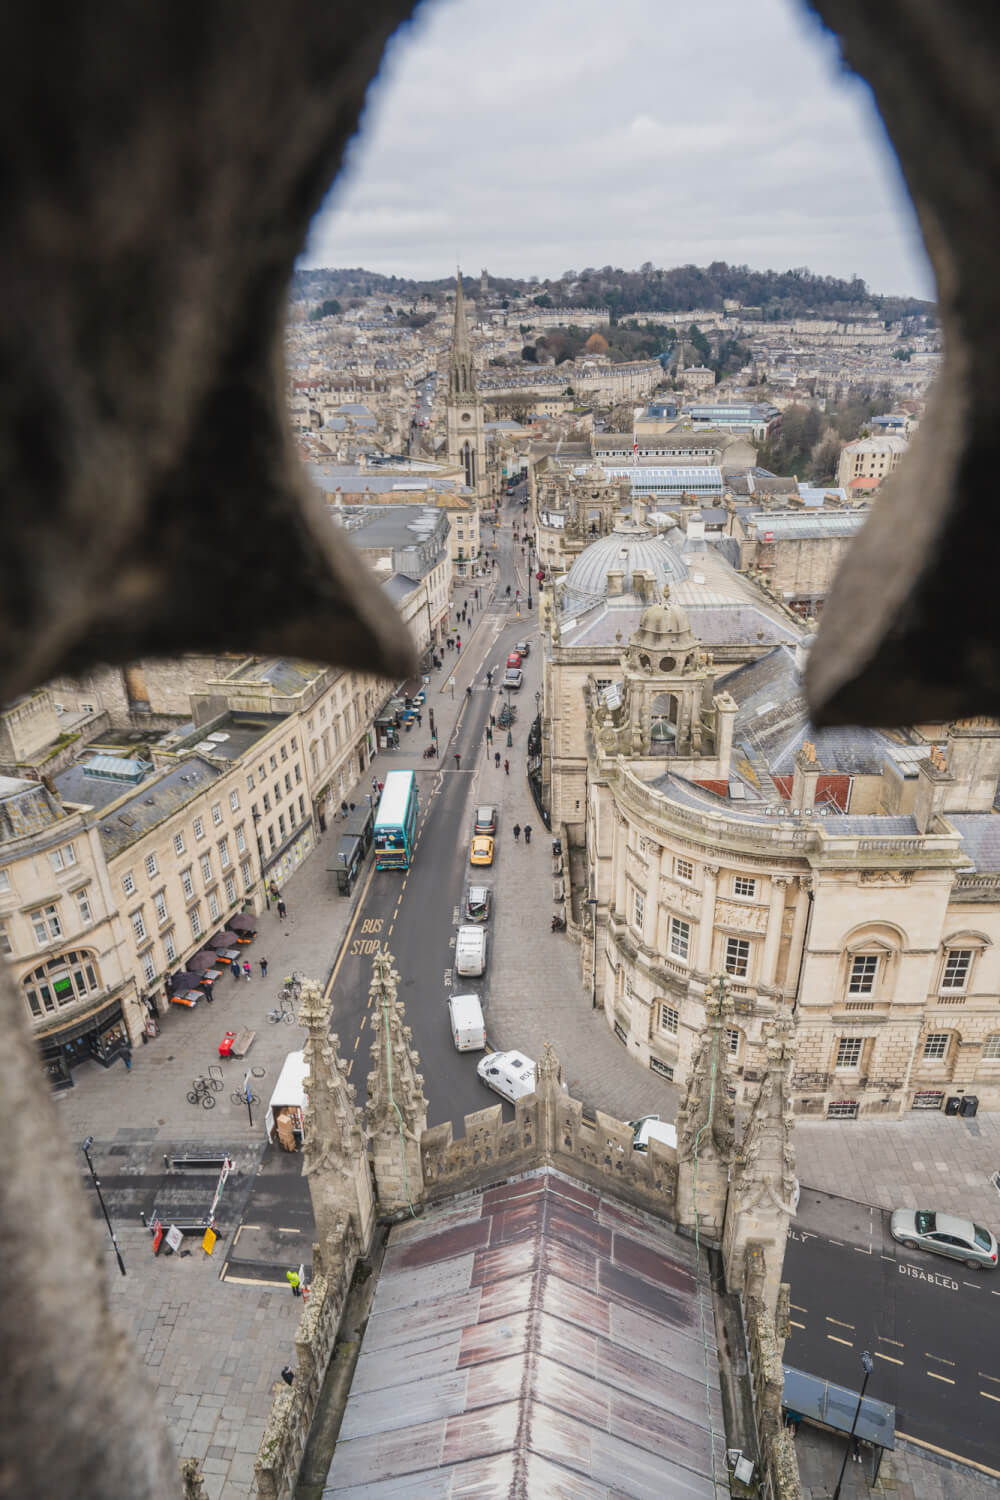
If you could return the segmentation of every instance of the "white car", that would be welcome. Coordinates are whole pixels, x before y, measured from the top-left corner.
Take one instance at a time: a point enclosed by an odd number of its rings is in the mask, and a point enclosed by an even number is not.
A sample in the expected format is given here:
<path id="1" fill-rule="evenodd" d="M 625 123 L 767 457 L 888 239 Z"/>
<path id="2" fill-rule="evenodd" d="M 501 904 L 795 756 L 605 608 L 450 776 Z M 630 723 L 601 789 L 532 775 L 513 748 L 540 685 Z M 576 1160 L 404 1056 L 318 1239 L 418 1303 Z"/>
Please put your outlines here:
<path id="1" fill-rule="evenodd" d="M 488 1054 L 478 1062 L 477 1069 L 480 1079 L 504 1098 L 512 1102 L 535 1092 L 535 1062 L 522 1053 L 509 1051 Z"/>
<path id="2" fill-rule="evenodd" d="M 676 1150 L 677 1144 L 676 1127 L 668 1122 L 662 1121 L 657 1114 L 650 1114 L 635 1120 L 626 1122 L 633 1131 L 633 1150 L 646 1153 L 650 1139 L 654 1139 L 668 1145 Z"/>

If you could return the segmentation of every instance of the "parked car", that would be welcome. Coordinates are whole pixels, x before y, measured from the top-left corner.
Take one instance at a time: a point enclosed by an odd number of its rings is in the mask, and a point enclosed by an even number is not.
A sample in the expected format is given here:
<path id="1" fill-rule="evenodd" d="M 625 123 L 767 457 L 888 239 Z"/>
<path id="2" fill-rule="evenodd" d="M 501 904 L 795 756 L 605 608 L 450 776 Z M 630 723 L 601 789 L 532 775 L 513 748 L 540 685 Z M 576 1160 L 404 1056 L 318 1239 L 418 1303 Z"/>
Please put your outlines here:
<path id="1" fill-rule="evenodd" d="M 521 688 L 523 681 L 523 675 L 520 669 L 514 668 L 509 668 L 505 671 L 502 685 L 504 689 L 511 689 L 516 690 Z"/>
<path id="2" fill-rule="evenodd" d="M 455 969 L 457 974 L 464 977 L 478 977 L 485 973 L 487 950 L 487 934 L 482 925 L 463 925 L 458 928 L 455 953 Z"/>
<path id="3" fill-rule="evenodd" d="M 474 835 L 487 834 L 494 837 L 497 830 L 497 808 L 493 805 L 481 805 L 477 807 L 474 825 Z"/>
<path id="4" fill-rule="evenodd" d="M 507 668 L 520 668 L 522 660 L 519 650 L 513 650 L 508 656 L 506 664 Z"/>
<path id="5" fill-rule="evenodd" d="M 677 1149 L 677 1136 L 675 1126 L 665 1121 L 661 1121 L 658 1114 L 650 1114 L 635 1120 L 626 1122 L 633 1131 L 633 1151 L 648 1152 L 648 1144 L 651 1138 Z"/>
<path id="6" fill-rule="evenodd" d="M 520 641 L 516 643 L 515 650 L 522 658 L 526 658 L 530 652 L 530 643 L 526 641 Z"/>
<path id="7" fill-rule="evenodd" d="M 477 923 L 484 923 L 489 920 L 491 908 L 491 888 L 483 885 L 471 885 L 467 888 L 464 908 L 463 919 L 468 922 Z"/>
<path id="8" fill-rule="evenodd" d="M 486 835 L 476 835 L 472 841 L 470 851 L 470 864 L 478 866 L 488 866 L 493 864 L 495 846 L 493 838 Z"/>
<path id="9" fill-rule="evenodd" d="M 486 1044 L 484 1016 L 478 996 L 474 994 L 450 995 L 448 1002 L 449 1017 L 454 1045 L 458 1051 L 483 1050 Z"/>
<path id="10" fill-rule="evenodd" d="M 477 1071 L 481 1080 L 504 1098 L 512 1102 L 535 1092 L 535 1063 L 523 1053 L 509 1051 L 492 1053 L 481 1059 L 477 1065 Z"/>
<path id="11" fill-rule="evenodd" d="M 989 1230 L 966 1219 L 948 1214 L 925 1210 L 900 1210 L 893 1211 L 890 1222 L 890 1231 L 894 1239 L 909 1249 L 921 1249 L 962 1261 L 970 1268 L 996 1269 L 998 1252 L 997 1240 Z"/>

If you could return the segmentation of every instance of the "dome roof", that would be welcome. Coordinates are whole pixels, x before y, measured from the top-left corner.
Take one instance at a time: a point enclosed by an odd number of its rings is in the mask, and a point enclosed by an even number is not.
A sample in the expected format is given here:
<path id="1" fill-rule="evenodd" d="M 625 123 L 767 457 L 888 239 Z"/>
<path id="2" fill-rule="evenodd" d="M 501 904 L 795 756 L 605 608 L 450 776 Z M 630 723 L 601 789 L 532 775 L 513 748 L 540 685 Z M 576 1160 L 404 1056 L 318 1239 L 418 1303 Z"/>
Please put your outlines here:
<path id="1" fill-rule="evenodd" d="M 661 536 L 654 536 L 644 529 L 621 527 L 587 547 L 575 560 L 565 576 L 564 598 L 569 605 L 569 596 L 577 596 L 573 601 L 578 607 L 584 599 L 588 604 L 608 595 L 608 572 L 618 570 L 624 573 L 623 592 L 631 593 L 633 572 L 644 571 L 654 576 L 657 592 L 661 593 L 664 585 L 684 581 L 689 576 L 687 567 L 676 549 Z"/>
<path id="2" fill-rule="evenodd" d="M 640 634 L 646 638 L 665 636 L 686 635 L 690 634 L 690 623 L 686 611 L 678 604 L 669 601 L 669 588 L 665 593 L 663 602 L 651 605 L 642 613 L 639 629 Z"/>

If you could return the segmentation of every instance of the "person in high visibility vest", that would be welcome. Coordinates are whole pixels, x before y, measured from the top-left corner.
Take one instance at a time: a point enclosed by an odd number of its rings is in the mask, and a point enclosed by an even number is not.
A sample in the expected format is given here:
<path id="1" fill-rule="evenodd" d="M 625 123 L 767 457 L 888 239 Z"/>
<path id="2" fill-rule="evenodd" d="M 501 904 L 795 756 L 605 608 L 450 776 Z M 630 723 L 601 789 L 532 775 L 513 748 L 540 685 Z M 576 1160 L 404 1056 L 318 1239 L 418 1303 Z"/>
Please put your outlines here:
<path id="1" fill-rule="evenodd" d="M 298 1272 L 293 1270 L 286 1271 L 286 1278 L 292 1290 L 293 1296 L 297 1297 L 301 1296 L 300 1278 Z"/>

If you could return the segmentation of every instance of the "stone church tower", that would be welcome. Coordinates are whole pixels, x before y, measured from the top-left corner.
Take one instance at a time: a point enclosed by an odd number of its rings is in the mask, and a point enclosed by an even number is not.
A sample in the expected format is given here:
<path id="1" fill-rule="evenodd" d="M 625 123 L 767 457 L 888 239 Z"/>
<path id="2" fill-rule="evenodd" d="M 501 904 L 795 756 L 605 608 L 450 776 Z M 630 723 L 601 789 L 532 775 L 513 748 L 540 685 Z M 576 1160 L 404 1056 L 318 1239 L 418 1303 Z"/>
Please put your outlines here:
<path id="1" fill-rule="evenodd" d="M 446 404 L 447 436 L 447 455 L 449 463 L 462 468 L 466 484 L 481 501 L 488 497 L 489 491 L 486 469 L 486 450 L 482 399 L 476 385 L 472 348 L 467 323 L 461 277 L 460 272 L 457 276 L 453 343 L 449 368 Z"/>

